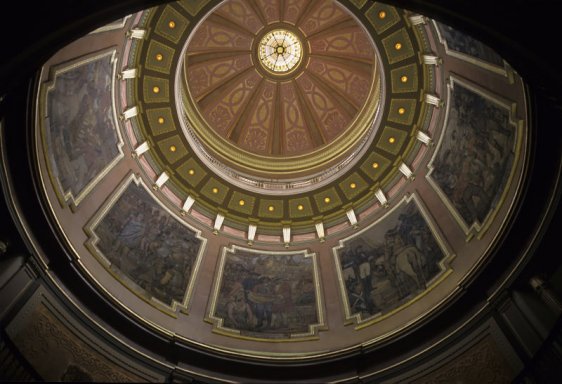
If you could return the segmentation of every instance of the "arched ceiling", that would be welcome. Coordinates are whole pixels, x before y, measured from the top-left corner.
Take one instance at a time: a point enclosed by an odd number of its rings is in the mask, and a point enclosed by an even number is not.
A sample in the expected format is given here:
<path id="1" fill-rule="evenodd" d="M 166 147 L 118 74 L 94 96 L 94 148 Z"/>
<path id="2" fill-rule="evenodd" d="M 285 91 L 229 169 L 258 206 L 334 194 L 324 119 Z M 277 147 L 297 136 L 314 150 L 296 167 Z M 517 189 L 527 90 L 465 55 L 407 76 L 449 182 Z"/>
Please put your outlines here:
<path id="1" fill-rule="evenodd" d="M 485 263 L 518 199 L 527 161 L 527 109 L 523 81 L 497 53 L 467 35 L 412 12 L 376 2 L 319 0 L 310 2 L 230 0 L 222 2 L 201 0 L 171 3 L 144 10 L 89 35 L 60 51 L 44 65 L 38 91 L 36 146 L 42 187 L 55 224 L 86 277 L 143 327 L 205 350 L 256 359 L 303 360 L 336 356 L 397 337 L 447 306 Z M 302 57 L 292 71 L 275 73 L 259 64 L 259 47 L 269 32 L 282 29 L 293 33 L 302 44 Z"/>
<path id="2" fill-rule="evenodd" d="M 146 113 L 140 115 L 139 128 L 143 135 L 133 140 L 147 141 L 153 150 L 149 154 L 157 165 L 151 172 L 158 173 L 165 171 L 180 191 L 176 195 L 193 195 L 209 217 L 213 219 L 223 206 L 228 210 L 227 221 L 241 230 L 249 221 L 263 221 L 264 232 L 280 230 L 283 221 L 291 221 L 294 227 L 311 231 L 319 219 L 340 222 L 351 205 L 359 212 L 374 204 L 373 193 L 379 186 L 396 184 L 401 160 L 411 161 L 423 147 L 414 135 L 428 128 L 428 107 L 418 101 L 422 89 L 432 86 L 432 68 L 420 66 L 415 51 L 424 51 L 422 39 L 407 29 L 405 21 L 393 12 L 381 19 L 377 15 L 380 4 L 369 11 L 371 21 L 360 22 L 360 15 L 330 1 L 311 3 L 303 9 L 286 2 L 285 9 L 275 2 L 280 14 L 263 23 L 258 35 L 245 34 L 234 21 L 227 22 L 223 15 L 242 11 L 224 11 L 231 6 L 227 3 L 208 13 L 196 14 L 199 24 L 178 21 L 174 26 L 175 37 L 162 40 L 170 30 L 169 21 L 172 11 L 153 16 L 154 29 L 148 29 L 146 38 L 150 41 L 135 58 L 145 69 L 146 76 L 139 78 L 136 88 Z M 292 72 L 281 77 L 268 75 L 257 62 L 257 46 L 266 33 L 281 26 L 295 31 L 303 42 L 303 62 Z M 270 142 L 275 135 L 280 150 L 288 145 L 288 137 L 300 137 L 299 142 L 307 147 L 301 151 L 274 155 L 247 147 L 228 138 L 237 123 L 237 136 L 245 123 L 271 133 Z M 217 57 L 217 39 L 245 59 L 237 61 L 242 75 L 226 72 L 209 82 L 204 109 L 200 104 L 201 80 L 189 79 L 191 63 L 200 75 L 202 69 L 226 68 L 224 60 L 232 60 L 228 49 Z M 346 122 L 346 131 L 333 136 L 330 143 L 326 142 L 326 124 L 336 121 Z M 264 79 L 260 86 L 277 84 L 269 106 L 259 94 L 258 79 Z M 253 9 L 241 2 L 236 7 L 253 15 L 257 24 L 260 18 L 256 14 L 266 12 L 255 4 Z M 270 108 L 268 122 L 256 124 L 258 107 L 261 112 Z M 185 112 L 178 115 L 161 108 L 162 103 L 170 103 Z M 234 36 L 241 35 L 247 47 L 238 47 Z M 352 99 L 363 92 L 363 105 Z M 318 146 L 305 144 L 317 136 Z M 230 118 L 213 122 L 221 114 Z M 209 27 L 218 34 L 213 41 Z M 326 25 L 314 27 L 323 18 Z M 383 33 L 388 36 L 383 40 L 378 36 Z M 214 164 L 210 173 L 207 164 Z"/>

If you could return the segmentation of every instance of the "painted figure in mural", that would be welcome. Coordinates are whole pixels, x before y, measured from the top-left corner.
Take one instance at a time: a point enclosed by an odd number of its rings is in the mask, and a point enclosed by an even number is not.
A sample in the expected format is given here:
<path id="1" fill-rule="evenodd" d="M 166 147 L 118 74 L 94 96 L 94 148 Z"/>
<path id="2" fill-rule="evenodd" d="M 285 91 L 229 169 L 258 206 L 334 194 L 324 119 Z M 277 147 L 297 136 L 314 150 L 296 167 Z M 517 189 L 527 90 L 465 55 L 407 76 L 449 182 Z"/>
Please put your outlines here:
<path id="1" fill-rule="evenodd" d="M 418 289 L 423 290 L 426 288 L 426 279 L 423 272 L 423 267 L 425 264 L 425 257 L 414 244 L 410 244 L 406 245 L 401 235 L 396 234 L 393 236 L 394 241 L 390 242 L 391 246 L 389 253 L 394 260 L 395 269 L 400 280 L 403 282 L 404 277 L 407 276 L 414 280 Z"/>
<path id="2" fill-rule="evenodd" d="M 431 280 L 442 270 L 438 263 L 444 256 L 425 220 L 414 203 L 409 203 L 391 213 L 382 223 L 364 232 L 350 241 L 338 252 L 343 282 L 347 293 L 350 314 L 360 314 L 363 319 L 382 313 L 386 313 L 400 305 L 426 289 Z"/>
<path id="3" fill-rule="evenodd" d="M 247 298 L 252 308 L 252 310 L 256 318 L 256 324 L 255 326 L 257 330 L 270 327 L 272 325 L 273 303 L 277 298 L 273 290 L 271 279 L 267 276 L 261 276 L 257 279 L 246 279 L 243 284 L 245 289 L 247 292 Z"/>
<path id="4" fill-rule="evenodd" d="M 111 262 L 112 266 L 124 274 L 149 295 L 167 304 L 171 304 L 172 300 L 182 302 L 201 243 L 196 237 L 194 233 L 171 217 L 169 213 L 157 204 L 142 187 L 130 185 L 94 230 L 99 238 L 98 247 L 104 256 Z"/>
<path id="5" fill-rule="evenodd" d="M 363 284 L 358 282 L 353 285 L 352 291 L 349 298 L 350 304 L 351 309 L 353 313 L 359 313 L 365 315 L 370 315 L 371 313 L 369 306 L 366 299 L 366 293 Z"/>
<path id="6" fill-rule="evenodd" d="M 285 280 L 279 280 L 274 287 L 274 294 L 276 298 L 272 306 L 272 326 L 275 328 L 289 327 L 289 313 L 293 313 L 295 310 L 295 305 L 293 300 L 291 283 Z"/>
<path id="7" fill-rule="evenodd" d="M 308 324 L 315 324 L 317 320 L 315 285 L 313 280 L 311 260 L 306 258 L 301 254 L 277 255 L 265 255 L 249 252 L 240 252 L 240 254 L 227 253 L 221 285 L 214 316 L 221 318 L 224 326 L 241 332 L 268 338 L 273 338 L 290 334 L 308 332 Z"/>
<path id="8" fill-rule="evenodd" d="M 396 289 L 388 273 L 384 256 L 382 256 L 375 259 L 372 277 L 372 284 L 371 299 L 377 308 L 383 308 L 389 303 L 398 301 L 399 297 Z"/>
<path id="9" fill-rule="evenodd" d="M 430 176 L 449 200 L 468 226 L 474 223 L 483 223 L 493 207 L 498 201 L 508 177 L 513 159 L 513 147 L 515 139 L 515 127 L 510 123 L 508 110 L 485 97 L 459 84 L 455 83 L 451 98 L 449 116 L 447 124 Z"/>
<path id="10" fill-rule="evenodd" d="M 111 83 L 113 66 L 109 55 L 56 74 L 54 86 L 48 93 L 48 112 L 47 141 L 52 154 L 51 164 L 64 192 L 69 191 L 76 197 L 119 153 L 119 140 L 113 116 L 114 112 L 112 102 Z"/>
<path id="11" fill-rule="evenodd" d="M 255 325 L 255 319 L 252 310 L 245 297 L 244 287 L 239 283 L 235 283 L 229 295 L 229 300 L 226 306 L 230 326 L 236 329 L 242 329 L 253 328 Z"/>

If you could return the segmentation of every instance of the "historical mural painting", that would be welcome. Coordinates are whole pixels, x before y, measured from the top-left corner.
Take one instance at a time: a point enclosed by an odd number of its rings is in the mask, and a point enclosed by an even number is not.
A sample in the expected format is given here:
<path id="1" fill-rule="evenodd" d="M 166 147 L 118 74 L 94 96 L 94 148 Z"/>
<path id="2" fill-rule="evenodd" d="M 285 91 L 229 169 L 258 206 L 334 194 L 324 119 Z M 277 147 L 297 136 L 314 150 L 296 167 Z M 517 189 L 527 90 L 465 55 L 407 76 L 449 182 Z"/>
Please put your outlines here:
<path id="1" fill-rule="evenodd" d="M 304 251 L 296 252 L 273 252 L 245 249 L 234 246 L 230 249 L 225 248 L 222 253 L 219 276 L 216 281 L 210 311 L 210 320 L 216 324 L 219 332 L 242 337 L 269 339 L 287 339 L 314 335 L 318 327 L 323 325 L 323 318 L 317 286 L 318 277 L 315 256 Z"/>
<path id="2" fill-rule="evenodd" d="M 340 245 L 333 249 L 344 299 L 346 316 L 348 320 L 354 319 L 359 323 L 384 315 L 405 304 L 431 287 L 445 271 L 445 261 L 450 256 L 428 221 L 418 202 L 415 195 L 407 197 L 389 213 L 370 227 L 351 237 L 340 241 Z"/>
<path id="3" fill-rule="evenodd" d="M 498 53 L 488 46 L 470 36 L 447 25 L 434 21 L 441 39 L 446 45 L 447 50 L 449 54 L 489 67 L 495 66 L 503 72 L 505 72 L 504 67 L 504 61 Z"/>
<path id="4" fill-rule="evenodd" d="M 134 291 L 149 299 L 154 299 L 174 308 L 176 302 L 186 306 L 193 283 L 194 277 L 205 242 L 198 233 L 187 227 L 156 202 L 142 183 L 129 182 L 119 195 L 86 231 L 92 235 L 88 245 L 95 253 L 99 253 L 109 264 L 110 268 L 120 279 Z"/>
<path id="5" fill-rule="evenodd" d="M 429 166 L 428 178 L 431 184 L 435 186 L 439 193 L 449 206 L 468 235 L 472 227 L 478 231 L 492 210 L 498 205 L 510 175 L 514 159 L 517 131 L 515 123 L 511 121 L 508 106 L 502 105 L 453 78 L 450 82 L 447 121 L 434 156 Z"/>
<path id="6" fill-rule="evenodd" d="M 121 149 L 122 141 L 118 132 L 113 104 L 113 83 L 115 71 L 115 50 L 85 59 L 55 70 L 52 80 L 46 91 L 44 134 L 46 149 L 51 175 L 58 186 L 58 193 L 63 196 L 64 201 L 71 200 L 76 206 L 93 186 L 123 154 Z"/>

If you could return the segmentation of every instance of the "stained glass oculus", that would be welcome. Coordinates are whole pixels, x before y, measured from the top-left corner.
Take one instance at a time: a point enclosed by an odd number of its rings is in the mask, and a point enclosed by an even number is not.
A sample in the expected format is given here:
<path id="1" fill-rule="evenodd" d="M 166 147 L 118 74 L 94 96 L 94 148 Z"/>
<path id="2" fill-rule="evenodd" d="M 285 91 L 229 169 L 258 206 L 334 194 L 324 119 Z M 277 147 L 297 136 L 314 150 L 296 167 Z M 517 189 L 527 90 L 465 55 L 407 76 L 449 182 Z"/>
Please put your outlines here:
<path id="1" fill-rule="evenodd" d="M 284 29 L 278 29 L 270 32 L 265 35 L 260 42 L 258 48 L 258 56 L 261 63 L 265 68 L 275 73 L 285 73 L 290 71 L 297 66 L 301 59 L 302 55 L 302 44 L 296 35 Z"/>

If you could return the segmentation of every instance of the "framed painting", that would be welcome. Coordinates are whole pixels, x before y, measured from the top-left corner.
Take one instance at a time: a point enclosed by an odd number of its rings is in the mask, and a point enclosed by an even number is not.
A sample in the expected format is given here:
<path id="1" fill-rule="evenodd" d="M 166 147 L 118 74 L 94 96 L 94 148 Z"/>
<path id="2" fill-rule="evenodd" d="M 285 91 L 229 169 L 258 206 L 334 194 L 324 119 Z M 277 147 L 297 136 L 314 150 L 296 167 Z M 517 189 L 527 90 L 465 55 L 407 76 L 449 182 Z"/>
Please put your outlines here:
<path id="1" fill-rule="evenodd" d="M 187 311 L 197 272 L 206 244 L 206 239 L 202 237 L 200 232 L 188 225 L 159 202 L 151 194 L 150 189 L 132 173 L 122 184 L 110 199 L 86 226 L 85 232 L 90 236 L 85 245 L 120 282 L 149 303 L 175 311 L 178 306 Z"/>
<path id="2" fill-rule="evenodd" d="M 115 103 L 116 50 L 105 51 L 55 67 L 51 72 L 50 81 L 43 85 L 40 121 L 44 149 L 49 175 L 61 204 L 69 202 L 76 207 L 84 198 L 123 156 L 123 141 L 120 133 Z"/>
<path id="3" fill-rule="evenodd" d="M 315 338 L 319 329 L 324 327 L 324 316 L 320 290 L 316 255 L 305 250 L 299 251 L 278 252 L 243 248 L 234 245 L 229 248 L 224 247 L 220 258 L 218 272 L 211 298 L 208 320 L 215 325 L 215 332 L 240 338 L 267 341 L 291 341 Z"/>
<path id="4" fill-rule="evenodd" d="M 368 227 L 340 241 L 338 247 L 332 248 L 347 322 L 359 324 L 361 328 L 372 324 L 396 312 L 432 289 L 452 271 L 446 266 L 453 256 L 415 193 L 405 197 L 384 216 Z"/>

